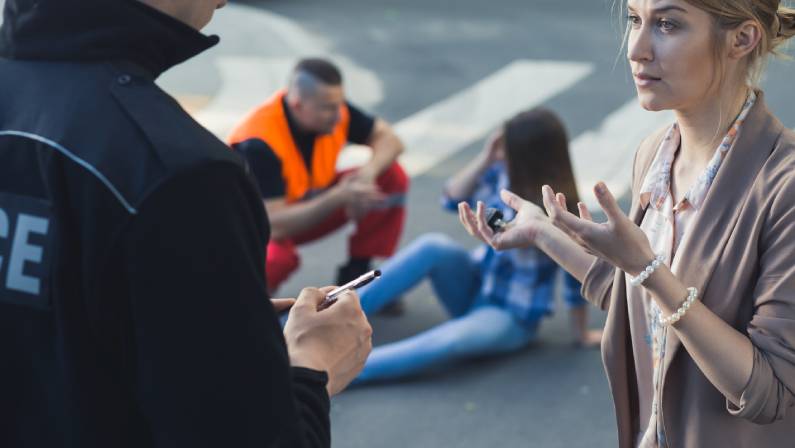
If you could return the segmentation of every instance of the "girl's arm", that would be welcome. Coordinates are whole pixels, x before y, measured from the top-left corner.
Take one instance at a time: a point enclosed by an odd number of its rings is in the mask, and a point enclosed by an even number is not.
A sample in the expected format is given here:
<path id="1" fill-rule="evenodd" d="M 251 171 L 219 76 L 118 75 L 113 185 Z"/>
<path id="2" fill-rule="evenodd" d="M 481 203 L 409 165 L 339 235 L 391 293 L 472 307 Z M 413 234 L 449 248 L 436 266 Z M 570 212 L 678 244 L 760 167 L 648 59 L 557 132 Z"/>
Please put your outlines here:
<path id="1" fill-rule="evenodd" d="M 478 182 L 485 171 L 496 161 L 501 159 L 503 139 L 501 130 L 490 136 L 480 153 L 466 165 L 467 166 L 449 179 L 444 188 L 444 192 L 447 197 L 454 200 L 463 200 L 472 196 L 478 186 Z"/>

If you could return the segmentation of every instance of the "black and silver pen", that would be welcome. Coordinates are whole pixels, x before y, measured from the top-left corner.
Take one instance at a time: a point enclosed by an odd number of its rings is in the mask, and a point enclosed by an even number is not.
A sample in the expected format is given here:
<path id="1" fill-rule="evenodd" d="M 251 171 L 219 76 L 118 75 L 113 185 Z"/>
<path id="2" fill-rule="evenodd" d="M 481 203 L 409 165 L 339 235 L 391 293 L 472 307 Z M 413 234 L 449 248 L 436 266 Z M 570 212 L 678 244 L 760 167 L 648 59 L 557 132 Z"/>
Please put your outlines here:
<path id="1" fill-rule="evenodd" d="M 380 270 L 372 270 L 341 286 L 329 292 L 323 302 L 318 305 L 318 311 L 327 308 L 337 301 L 337 298 L 346 291 L 359 288 L 364 286 L 381 276 Z"/>

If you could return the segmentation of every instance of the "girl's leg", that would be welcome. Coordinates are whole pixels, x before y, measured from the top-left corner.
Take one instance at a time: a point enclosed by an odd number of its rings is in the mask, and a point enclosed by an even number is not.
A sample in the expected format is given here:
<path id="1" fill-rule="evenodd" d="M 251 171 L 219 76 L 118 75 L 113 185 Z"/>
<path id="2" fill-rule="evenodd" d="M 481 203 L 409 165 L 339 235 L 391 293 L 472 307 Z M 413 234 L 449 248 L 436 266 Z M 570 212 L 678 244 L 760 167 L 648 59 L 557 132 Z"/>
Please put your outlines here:
<path id="1" fill-rule="evenodd" d="M 506 310 L 492 306 L 480 306 L 464 316 L 451 320 L 417 335 L 397 342 L 377 347 L 371 353 L 363 370 L 357 378 L 356 383 L 378 380 L 397 379 L 452 361 L 474 356 L 510 352 L 523 347 L 535 337 L 536 325 L 528 328 L 522 325 Z"/>
<path id="2" fill-rule="evenodd" d="M 362 307 L 366 314 L 370 315 L 378 311 L 418 284 L 427 276 L 431 277 L 434 287 L 449 309 L 447 302 L 453 302 L 453 296 L 468 307 L 479 285 L 479 274 L 477 266 L 472 262 L 467 251 L 445 235 L 433 233 L 421 236 L 381 266 L 382 277 L 362 289 L 360 293 Z"/>

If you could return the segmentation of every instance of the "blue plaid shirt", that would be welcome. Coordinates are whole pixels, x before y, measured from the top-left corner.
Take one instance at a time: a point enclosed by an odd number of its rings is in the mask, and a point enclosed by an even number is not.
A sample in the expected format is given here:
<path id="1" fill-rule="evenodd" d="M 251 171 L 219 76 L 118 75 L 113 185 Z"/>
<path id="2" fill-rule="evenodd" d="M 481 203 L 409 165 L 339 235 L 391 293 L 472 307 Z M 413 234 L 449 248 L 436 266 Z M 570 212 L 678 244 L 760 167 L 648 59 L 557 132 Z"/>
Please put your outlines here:
<path id="1" fill-rule="evenodd" d="M 543 252 L 535 248 L 515 249 L 499 252 L 484 244 L 471 252 L 472 260 L 479 264 L 482 278 L 478 300 L 510 310 L 517 319 L 529 325 L 553 313 L 556 277 L 563 274 L 563 286 L 562 295 L 566 303 L 571 307 L 578 307 L 587 304 L 580 294 L 581 285 L 577 280 L 565 271 Z M 486 206 L 501 209 L 507 221 L 514 217 L 514 211 L 505 205 L 499 197 L 500 190 L 508 187 L 508 177 L 503 162 L 496 162 L 484 173 L 472 197 L 455 199 L 446 196 L 442 198 L 443 207 L 451 211 L 457 211 L 457 202 L 466 201 L 473 207 L 477 201 L 482 201 Z"/>

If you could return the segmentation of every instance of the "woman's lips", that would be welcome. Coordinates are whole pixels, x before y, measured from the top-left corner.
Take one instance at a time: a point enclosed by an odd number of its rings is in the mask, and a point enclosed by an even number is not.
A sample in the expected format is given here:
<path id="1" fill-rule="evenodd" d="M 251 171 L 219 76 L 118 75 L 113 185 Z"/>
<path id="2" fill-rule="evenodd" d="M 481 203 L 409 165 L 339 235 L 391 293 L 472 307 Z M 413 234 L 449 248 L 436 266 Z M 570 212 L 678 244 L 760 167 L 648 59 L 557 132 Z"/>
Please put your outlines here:
<path id="1" fill-rule="evenodd" d="M 649 87 L 653 85 L 661 80 L 661 78 L 656 77 L 643 73 L 634 73 L 635 82 L 638 87 Z"/>

